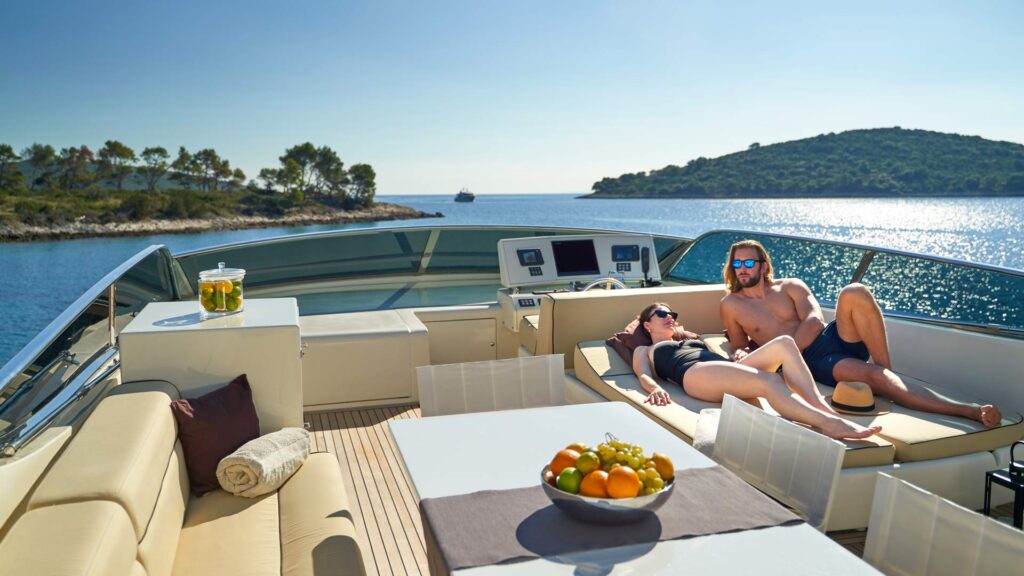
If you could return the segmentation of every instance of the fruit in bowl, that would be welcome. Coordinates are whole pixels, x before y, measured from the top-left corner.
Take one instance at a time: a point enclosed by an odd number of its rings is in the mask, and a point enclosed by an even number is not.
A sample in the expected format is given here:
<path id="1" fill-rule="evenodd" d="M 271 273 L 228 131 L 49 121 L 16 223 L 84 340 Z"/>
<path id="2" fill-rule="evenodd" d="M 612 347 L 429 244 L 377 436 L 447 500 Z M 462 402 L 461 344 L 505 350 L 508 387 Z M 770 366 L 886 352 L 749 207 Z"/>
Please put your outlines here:
<path id="1" fill-rule="evenodd" d="M 646 456 L 642 447 L 628 444 L 607 433 L 606 441 L 592 448 L 576 443 L 558 451 L 542 472 L 543 488 L 554 504 L 577 519 L 606 524 L 616 524 L 636 521 L 653 512 L 667 500 L 673 486 L 674 468 L 670 457 L 656 452 Z"/>

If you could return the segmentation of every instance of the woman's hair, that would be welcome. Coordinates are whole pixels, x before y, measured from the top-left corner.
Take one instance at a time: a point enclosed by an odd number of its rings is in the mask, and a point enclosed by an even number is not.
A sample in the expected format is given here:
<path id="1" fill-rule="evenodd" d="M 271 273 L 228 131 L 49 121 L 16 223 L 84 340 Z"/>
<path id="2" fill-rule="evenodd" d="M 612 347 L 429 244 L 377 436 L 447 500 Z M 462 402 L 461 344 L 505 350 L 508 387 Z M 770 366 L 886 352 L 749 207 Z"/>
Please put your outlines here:
<path id="1" fill-rule="evenodd" d="M 733 293 L 740 291 L 742 288 L 738 281 L 735 270 L 732 266 L 732 263 L 735 258 L 735 252 L 739 249 L 746 248 L 755 249 L 758 253 L 758 258 L 761 262 L 760 272 L 763 280 L 767 283 L 773 282 L 773 269 L 770 257 L 761 243 L 755 240 L 742 240 L 731 245 L 723 270 L 723 279 L 728 292 Z"/>

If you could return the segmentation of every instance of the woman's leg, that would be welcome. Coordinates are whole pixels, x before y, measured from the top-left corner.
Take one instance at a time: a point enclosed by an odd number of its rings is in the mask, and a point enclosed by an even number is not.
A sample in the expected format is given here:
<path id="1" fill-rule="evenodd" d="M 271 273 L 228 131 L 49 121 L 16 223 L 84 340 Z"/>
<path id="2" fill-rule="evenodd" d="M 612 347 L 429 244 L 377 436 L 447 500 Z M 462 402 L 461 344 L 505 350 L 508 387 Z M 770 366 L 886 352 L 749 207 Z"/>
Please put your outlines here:
<path id="1" fill-rule="evenodd" d="M 783 379 L 788 387 L 799 395 L 813 407 L 821 411 L 831 414 L 838 414 L 825 400 L 823 395 L 818 390 L 809 369 L 804 361 L 796 344 L 792 337 L 784 335 L 772 340 L 739 360 L 739 364 L 752 367 L 767 372 L 775 372 L 781 365 Z"/>
<path id="2" fill-rule="evenodd" d="M 759 371 L 752 367 L 723 361 L 719 362 L 705 362 L 694 365 L 684 374 L 683 383 L 685 393 L 698 399 L 711 402 L 721 402 L 725 394 L 731 394 L 740 398 L 755 396 L 764 397 L 775 410 L 788 419 L 807 424 L 819 429 L 826 435 L 835 438 L 863 438 L 877 433 L 881 427 L 865 428 L 831 414 L 815 409 L 796 393 L 788 389 L 779 374 Z"/>

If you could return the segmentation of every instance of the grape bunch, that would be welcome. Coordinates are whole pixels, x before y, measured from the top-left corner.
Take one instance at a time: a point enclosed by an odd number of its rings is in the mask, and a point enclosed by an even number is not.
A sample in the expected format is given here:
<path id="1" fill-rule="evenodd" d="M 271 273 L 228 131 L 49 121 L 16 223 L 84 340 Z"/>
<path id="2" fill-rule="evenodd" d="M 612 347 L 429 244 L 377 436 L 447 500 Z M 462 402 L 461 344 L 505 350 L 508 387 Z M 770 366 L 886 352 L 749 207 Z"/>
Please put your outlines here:
<path id="1" fill-rule="evenodd" d="M 612 469 L 622 466 L 627 466 L 635 471 L 643 486 L 640 492 L 641 496 L 655 493 L 664 488 L 665 484 L 674 477 L 674 472 L 671 468 L 671 463 L 666 456 L 656 453 L 645 457 L 643 446 L 635 445 L 616 439 L 611 439 L 598 445 L 596 449 L 603 470 L 609 473 Z M 658 465 L 661 460 L 662 466 Z M 667 461 L 668 467 L 664 466 Z"/>

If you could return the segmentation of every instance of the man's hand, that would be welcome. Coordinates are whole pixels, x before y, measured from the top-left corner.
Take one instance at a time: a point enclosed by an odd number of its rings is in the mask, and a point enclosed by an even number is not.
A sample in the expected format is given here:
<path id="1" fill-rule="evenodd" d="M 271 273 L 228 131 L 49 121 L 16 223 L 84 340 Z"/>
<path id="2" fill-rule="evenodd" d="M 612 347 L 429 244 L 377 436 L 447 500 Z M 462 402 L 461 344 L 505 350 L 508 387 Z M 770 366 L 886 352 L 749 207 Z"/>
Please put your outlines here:
<path id="1" fill-rule="evenodd" d="M 746 349 L 738 349 L 733 352 L 732 357 L 732 361 L 736 362 L 740 362 L 743 358 L 749 355 L 749 351 Z"/>
<path id="2" fill-rule="evenodd" d="M 673 403 L 668 393 L 659 387 L 651 392 L 644 402 L 656 406 L 663 406 Z"/>

